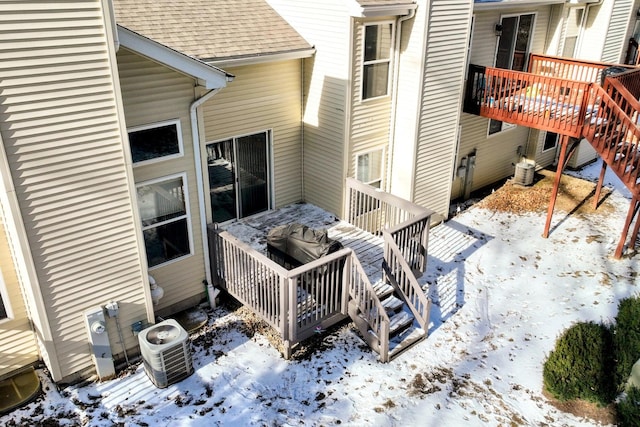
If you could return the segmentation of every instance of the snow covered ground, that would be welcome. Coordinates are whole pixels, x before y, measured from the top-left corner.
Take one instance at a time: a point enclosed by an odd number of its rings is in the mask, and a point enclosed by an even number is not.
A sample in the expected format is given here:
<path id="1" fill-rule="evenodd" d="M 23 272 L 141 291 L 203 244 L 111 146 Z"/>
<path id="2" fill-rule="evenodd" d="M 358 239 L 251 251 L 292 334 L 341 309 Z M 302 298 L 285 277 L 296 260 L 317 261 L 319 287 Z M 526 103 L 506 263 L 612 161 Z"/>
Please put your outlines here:
<path id="1" fill-rule="evenodd" d="M 576 321 L 608 321 L 614 319 L 619 299 L 638 294 L 640 254 L 632 252 L 619 261 L 612 258 L 629 204 L 629 193 L 619 188 L 615 176 L 607 177 L 607 185 L 615 189 L 606 202 L 615 206 L 615 214 L 582 216 L 556 213 L 550 238 L 541 238 L 545 216 L 538 214 L 518 215 L 492 212 L 473 206 L 431 231 L 427 277 L 434 304 L 429 338 L 388 364 L 381 364 L 349 324 L 322 339 L 320 349 L 305 359 L 285 361 L 262 335 L 247 336 L 237 314 L 220 307 L 209 313 L 208 335 L 192 335 L 196 372 L 188 378 L 163 390 L 154 387 L 139 365 L 116 380 L 58 389 L 43 375 L 44 397 L 0 419 L 0 425 L 45 424 L 55 418 L 60 425 L 114 426 L 310 425 L 384 426 L 595 425 L 592 421 L 564 413 L 551 406 L 542 394 L 542 365 L 560 333 Z M 600 171 L 597 163 L 576 174 L 592 179 Z"/>

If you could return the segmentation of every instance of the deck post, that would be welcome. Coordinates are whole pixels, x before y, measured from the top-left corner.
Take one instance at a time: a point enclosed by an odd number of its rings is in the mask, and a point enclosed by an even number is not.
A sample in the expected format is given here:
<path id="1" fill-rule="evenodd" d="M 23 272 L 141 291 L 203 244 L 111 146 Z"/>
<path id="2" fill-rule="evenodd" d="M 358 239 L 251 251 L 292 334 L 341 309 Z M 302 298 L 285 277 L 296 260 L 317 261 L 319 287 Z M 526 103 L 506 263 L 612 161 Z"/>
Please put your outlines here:
<path id="1" fill-rule="evenodd" d="M 607 165 L 603 158 L 602 160 L 602 165 L 594 197 L 594 206 L 593 204 L 594 209 L 597 209 L 599 202 L 600 195 L 606 171 Z"/>
<path id="2" fill-rule="evenodd" d="M 628 213 L 619 242 L 614 255 L 614 259 L 621 259 L 626 239 L 630 225 L 633 220 L 637 215 L 640 207 L 640 199 L 634 196 L 631 201 Z M 640 217 L 636 223 L 632 237 L 633 238 L 631 242 L 632 246 L 635 245 L 635 241 L 637 237 L 638 231 L 640 227 Z"/>
<path id="3" fill-rule="evenodd" d="M 559 157 L 557 169 L 554 182 L 554 185 L 550 199 L 547 215 L 545 226 L 542 237 L 548 238 L 550 226 L 556 201 L 562 174 L 568 162 L 574 153 L 581 140 L 575 137 L 572 142 L 569 136 L 564 133 L 561 137 L 561 151 Z"/>

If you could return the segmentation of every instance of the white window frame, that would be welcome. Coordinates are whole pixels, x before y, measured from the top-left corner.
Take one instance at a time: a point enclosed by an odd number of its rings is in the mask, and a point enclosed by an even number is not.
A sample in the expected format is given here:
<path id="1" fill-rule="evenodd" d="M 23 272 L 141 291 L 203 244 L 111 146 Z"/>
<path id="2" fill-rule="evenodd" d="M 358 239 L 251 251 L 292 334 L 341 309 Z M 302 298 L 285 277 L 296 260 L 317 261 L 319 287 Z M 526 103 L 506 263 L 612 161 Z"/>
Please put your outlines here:
<path id="1" fill-rule="evenodd" d="M 150 185 L 179 178 L 183 179 L 182 180 L 185 208 L 185 214 L 181 216 L 147 226 L 141 224 L 141 230 L 143 231 L 154 228 L 184 219 L 186 219 L 189 245 L 189 253 L 181 256 L 153 266 L 148 266 L 149 271 L 177 262 L 194 255 L 193 230 L 190 209 L 188 184 L 186 172 L 182 172 L 136 183 L 136 199 L 138 188 L 146 185 Z"/>
<path id="2" fill-rule="evenodd" d="M 0 318 L 0 323 L 2 323 L 13 319 L 14 317 L 13 311 L 8 297 L 8 290 L 4 281 L 2 270 L 0 268 L 0 299 L 4 307 L 7 317 L 3 318 Z"/>
<path id="3" fill-rule="evenodd" d="M 578 25 L 578 32 L 575 36 L 576 38 L 576 42 L 574 46 L 574 51 L 571 56 L 571 58 L 575 58 L 577 53 L 580 52 L 583 32 L 584 32 L 584 26 L 586 19 L 587 10 L 586 6 L 582 5 L 575 6 L 571 5 L 571 6 L 567 8 L 566 15 L 564 16 L 563 35 L 561 42 L 562 42 L 558 52 L 559 56 L 564 56 L 564 51 L 566 44 L 568 28 L 568 20 L 572 11 L 578 10 L 582 10 L 582 14 L 580 22 Z"/>
<path id="4" fill-rule="evenodd" d="M 542 141 L 542 148 L 541 152 L 544 153 L 551 151 L 556 150 L 558 146 L 560 135 L 557 133 L 549 131 L 545 131 L 543 140 Z M 556 134 L 556 138 L 555 143 L 552 147 L 545 149 L 544 147 L 546 140 L 547 136 L 551 133 L 555 133 Z"/>
<path id="5" fill-rule="evenodd" d="M 529 12 L 522 12 L 510 14 L 505 14 L 500 16 L 501 25 L 504 18 L 519 17 L 526 15 L 533 15 L 532 22 L 532 30 L 528 42 L 527 49 L 527 53 L 530 53 L 533 40 L 535 33 L 535 28 L 537 20 L 537 12 L 533 11 Z M 487 121 L 487 138 L 502 134 L 517 127 L 516 125 L 510 123 L 502 122 L 501 129 L 494 133 L 490 133 L 491 123 L 492 118 Z M 499 44 L 499 37 L 496 37 L 496 43 L 493 58 L 493 65 L 495 68 L 496 64 Z M 510 67 L 513 67 L 513 51 L 511 54 L 511 62 Z"/>
<path id="6" fill-rule="evenodd" d="M 363 29 L 361 37 L 360 66 L 360 101 L 365 102 L 373 100 L 380 99 L 391 96 L 391 81 L 393 73 L 394 64 L 393 61 L 395 54 L 395 21 L 389 20 L 379 21 L 363 23 L 362 27 Z M 365 61 L 365 55 L 366 33 L 367 27 L 376 26 L 387 25 L 391 24 L 391 35 L 389 57 L 388 59 L 380 59 L 368 61 Z M 364 81 L 365 67 L 369 65 L 379 64 L 382 63 L 389 63 L 386 94 L 378 96 L 364 97 Z"/>
<path id="7" fill-rule="evenodd" d="M 176 130 L 178 142 L 178 153 L 168 155 L 146 160 L 135 162 L 133 159 L 133 153 L 131 153 L 132 159 L 132 164 L 134 168 L 137 167 L 179 158 L 184 156 L 184 146 L 180 119 L 171 119 L 166 121 L 156 122 L 139 126 L 132 127 L 127 129 L 128 135 L 134 132 L 146 130 L 165 126 L 174 125 L 176 126 Z M 130 147 L 131 150 L 131 143 L 129 143 Z"/>
<path id="8" fill-rule="evenodd" d="M 369 181 L 360 181 L 370 186 L 371 184 L 379 181 L 380 185 L 379 189 L 383 189 L 384 180 L 385 174 L 385 165 L 386 147 L 381 146 L 364 151 L 357 152 L 355 156 L 355 178 L 358 179 L 359 173 L 359 158 L 362 156 L 378 152 L 381 152 L 380 167 L 380 177 L 377 179 Z"/>
<path id="9" fill-rule="evenodd" d="M 267 159 L 268 163 L 267 167 L 268 176 L 267 195 L 268 207 L 266 211 L 255 214 L 256 215 L 260 215 L 273 210 L 275 203 L 275 162 L 273 128 L 266 129 L 240 134 L 229 137 L 221 138 L 205 142 L 205 151 L 207 146 L 213 144 L 229 140 L 233 140 L 234 147 L 236 146 L 236 140 L 245 137 L 260 134 L 266 134 L 267 148 Z M 239 202 L 236 198 L 236 218 L 226 221 L 225 223 L 236 221 L 238 220 L 237 215 L 239 211 Z M 213 208 L 210 199 L 207 203 L 209 207 L 209 216 L 213 216 Z M 207 191 L 211 190 L 209 181 L 207 178 Z M 234 149 L 234 158 L 237 158 L 237 154 Z M 247 216 L 240 219 L 248 218 Z"/>

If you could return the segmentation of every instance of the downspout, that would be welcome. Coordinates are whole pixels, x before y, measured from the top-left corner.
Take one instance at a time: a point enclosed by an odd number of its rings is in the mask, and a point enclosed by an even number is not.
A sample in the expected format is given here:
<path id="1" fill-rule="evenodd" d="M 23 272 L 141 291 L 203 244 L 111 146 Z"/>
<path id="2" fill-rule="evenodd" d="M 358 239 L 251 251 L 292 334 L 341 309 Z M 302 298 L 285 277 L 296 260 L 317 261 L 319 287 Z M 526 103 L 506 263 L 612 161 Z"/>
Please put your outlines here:
<path id="1" fill-rule="evenodd" d="M 416 9 L 411 9 L 408 15 L 401 17 L 397 19 L 396 28 L 394 62 L 395 65 L 392 86 L 392 105 L 390 129 L 390 135 L 387 166 L 386 176 L 385 191 L 391 192 L 391 182 L 395 143 L 395 133 L 397 109 L 397 100 L 398 96 L 397 92 L 400 70 L 400 51 L 401 43 L 402 23 L 415 17 L 416 13 Z"/>
<path id="2" fill-rule="evenodd" d="M 201 156 L 199 130 L 197 114 L 197 110 L 200 106 L 219 92 L 222 88 L 216 88 L 211 90 L 193 102 L 190 107 L 190 117 L 194 156 L 196 178 L 199 210 L 202 245 L 204 256 L 206 287 L 212 285 L 210 258 L 208 242 L 207 226 L 205 204 L 203 176 Z M 212 307 L 215 305 L 215 301 L 209 301 Z"/>

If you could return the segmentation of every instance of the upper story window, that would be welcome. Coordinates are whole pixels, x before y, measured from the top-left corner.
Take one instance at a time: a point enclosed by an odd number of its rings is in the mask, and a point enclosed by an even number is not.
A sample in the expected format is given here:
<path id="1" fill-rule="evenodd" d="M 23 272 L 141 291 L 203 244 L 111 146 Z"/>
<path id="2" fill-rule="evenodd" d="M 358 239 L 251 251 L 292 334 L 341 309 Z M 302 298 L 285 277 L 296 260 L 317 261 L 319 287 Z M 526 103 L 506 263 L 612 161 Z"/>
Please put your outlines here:
<path id="1" fill-rule="evenodd" d="M 357 157 L 356 170 L 356 177 L 359 181 L 377 188 L 381 188 L 382 184 L 383 172 L 384 149 L 381 148 L 376 150 L 360 154 Z"/>
<path id="2" fill-rule="evenodd" d="M 389 95 L 389 89 L 393 35 L 393 23 L 387 21 L 386 23 L 372 24 L 365 25 L 364 30 L 362 77 L 362 99 L 364 100 Z"/>
<path id="3" fill-rule="evenodd" d="M 179 120 L 168 121 L 129 129 L 128 133 L 133 163 L 137 165 L 183 156 L 183 147 L 181 129 Z"/>
<path id="4" fill-rule="evenodd" d="M 186 178 L 185 173 L 175 176 L 167 177 L 137 184 L 137 194 L 138 206 L 141 219 L 146 251 L 148 266 L 153 267 L 192 253 L 192 245 L 190 235 L 190 219 L 188 209 Z"/>
<path id="5" fill-rule="evenodd" d="M 499 39 L 496 53 L 495 64 L 495 68 L 511 69 L 517 71 L 523 71 L 526 69 L 528 56 L 533 36 L 535 14 L 521 14 L 523 15 L 507 16 L 501 18 L 502 33 Z M 491 135 L 514 127 L 514 125 L 491 119 L 489 122 L 489 127 L 488 134 Z"/>

